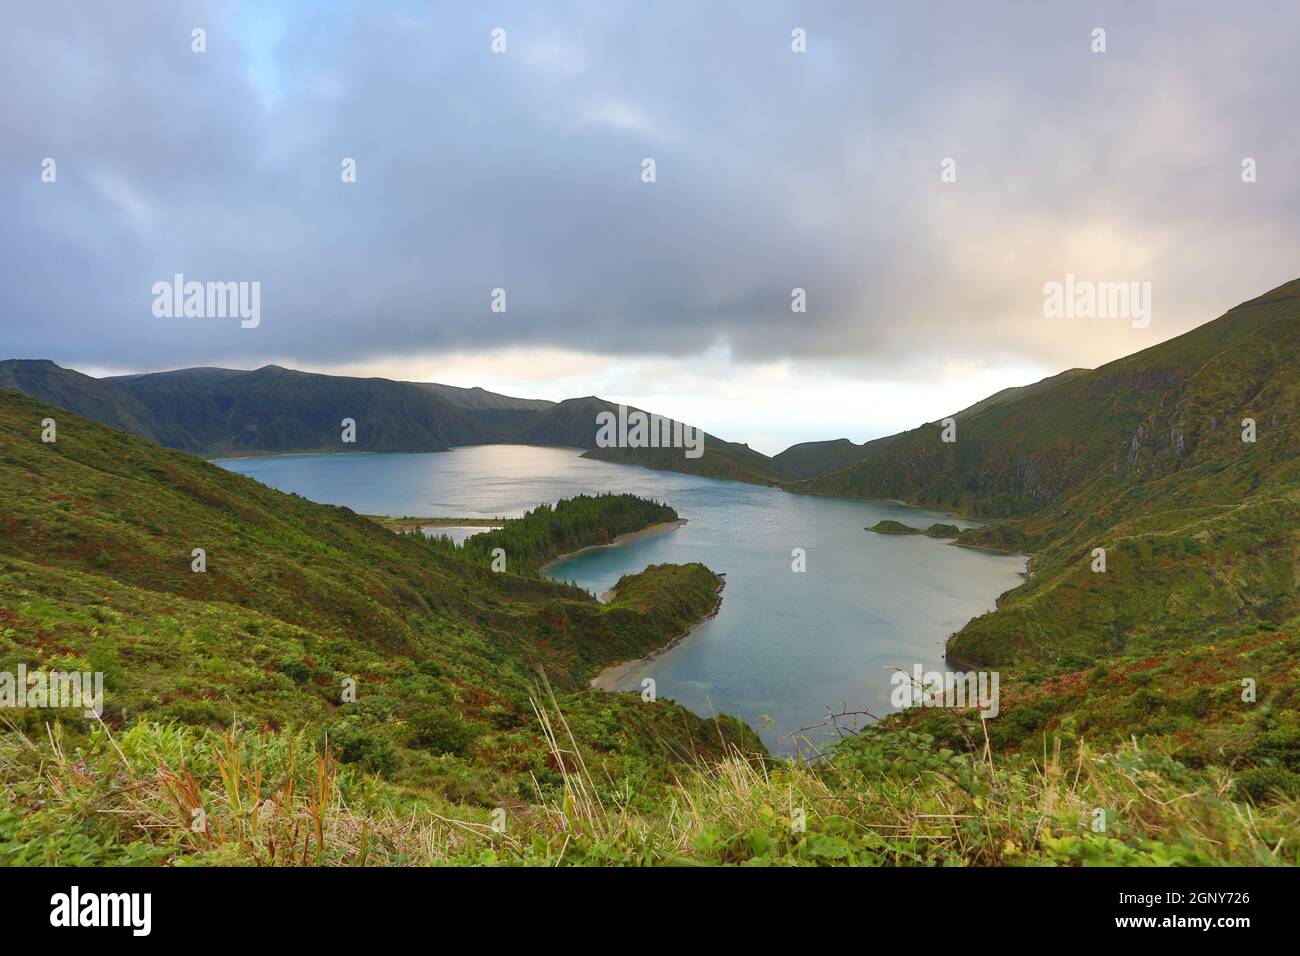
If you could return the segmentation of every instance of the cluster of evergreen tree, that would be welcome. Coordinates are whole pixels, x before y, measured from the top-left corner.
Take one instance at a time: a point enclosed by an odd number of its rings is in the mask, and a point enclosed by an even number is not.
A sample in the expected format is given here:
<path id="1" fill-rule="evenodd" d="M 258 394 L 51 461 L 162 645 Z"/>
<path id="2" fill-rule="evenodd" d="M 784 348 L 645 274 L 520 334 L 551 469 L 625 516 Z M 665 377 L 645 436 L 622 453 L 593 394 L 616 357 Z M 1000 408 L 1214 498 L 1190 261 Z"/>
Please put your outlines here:
<path id="1" fill-rule="evenodd" d="M 641 530 L 649 526 L 678 519 L 678 513 L 670 505 L 629 494 L 582 495 L 558 501 L 554 506 L 541 504 L 520 518 L 508 521 L 503 528 L 476 534 L 466 540 L 459 550 L 466 556 L 490 562 L 495 548 L 505 549 L 508 570 L 517 573 L 530 573 L 557 556 L 591 546 L 607 544 L 620 535 Z M 455 548 L 447 538 L 435 538 L 438 547 Z"/>

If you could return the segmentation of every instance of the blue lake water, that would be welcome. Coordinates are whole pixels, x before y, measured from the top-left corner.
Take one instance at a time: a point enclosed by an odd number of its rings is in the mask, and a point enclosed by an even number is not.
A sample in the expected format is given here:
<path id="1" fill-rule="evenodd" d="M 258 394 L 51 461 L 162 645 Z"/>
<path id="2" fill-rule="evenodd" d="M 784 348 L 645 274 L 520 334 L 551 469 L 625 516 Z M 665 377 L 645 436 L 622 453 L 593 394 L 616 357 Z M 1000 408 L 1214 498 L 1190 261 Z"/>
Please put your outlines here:
<path id="1" fill-rule="evenodd" d="M 623 576 L 656 563 L 698 561 L 727 576 L 721 610 L 672 649 L 632 669 L 618 682 L 618 689 L 641 690 L 645 678 L 654 679 L 656 695 L 674 699 L 699 714 L 731 713 L 755 727 L 773 752 L 790 752 L 795 744 L 788 735 L 841 709 L 888 713 L 892 668 L 941 668 L 944 639 L 974 616 L 992 609 L 999 594 L 1021 583 L 1025 559 L 959 548 L 922 536 L 883 536 L 863 530 L 886 517 L 921 528 L 939 520 L 965 528 L 973 523 L 901 505 L 789 494 L 775 489 L 582 459 L 579 450 L 500 445 L 461 448 L 449 453 L 306 455 L 223 460 L 216 463 L 279 489 L 363 513 L 429 517 L 513 517 L 541 503 L 582 493 L 628 492 L 670 503 L 688 523 L 676 530 L 618 546 L 585 552 L 554 566 L 549 574 L 601 594 Z M 791 570 L 796 547 L 806 552 L 806 572 Z"/>

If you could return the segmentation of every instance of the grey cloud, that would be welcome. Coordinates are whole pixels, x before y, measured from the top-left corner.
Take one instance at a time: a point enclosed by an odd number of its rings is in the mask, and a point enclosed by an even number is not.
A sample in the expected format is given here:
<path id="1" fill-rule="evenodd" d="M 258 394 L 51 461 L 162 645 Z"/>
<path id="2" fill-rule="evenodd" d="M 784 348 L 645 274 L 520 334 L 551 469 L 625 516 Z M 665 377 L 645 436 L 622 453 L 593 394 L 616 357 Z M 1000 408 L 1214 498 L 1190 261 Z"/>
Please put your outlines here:
<path id="1" fill-rule="evenodd" d="M 9 94 L 0 109 L 0 352 L 101 365 L 152 367 L 290 357 L 322 364 L 420 352 L 533 344 L 617 354 L 686 354 L 723 341 L 738 358 L 850 358 L 887 367 L 918 347 L 932 356 L 1079 365 L 1152 343 L 1294 276 L 1300 250 L 1300 136 L 1293 122 L 1300 71 L 1293 49 L 1300 13 L 1292 3 L 1261 4 L 1249 18 L 1209 2 L 1163 6 L 931 3 L 846 3 L 123 4 L 9 4 L 0 36 L 0 81 Z M 1070 268 L 1081 275 L 1119 262 L 1155 282 L 1162 320 L 1146 331 L 1044 325 L 1040 286 Z M 149 287 L 178 271 L 195 280 L 261 280 L 263 324 L 254 331 L 216 320 L 155 320 Z M 1260 183 L 1244 188 L 1235 172 L 1244 154 L 1259 158 Z M 39 183 L 41 157 L 58 159 L 58 185 Z M 507 28 L 509 53 L 490 54 L 489 29 Z M 1108 29 L 1107 54 L 1087 50 L 1092 26 Z M 790 313 L 791 287 L 808 289 L 809 313 Z M 789 52 L 791 27 L 808 30 L 809 53 Z M 957 158 L 958 184 L 939 183 L 939 161 Z M 208 53 L 189 52 L 191 27 L 207 28 Z M 359 183 L 339 182 L 342 157 L 357 158 Z M 507 288 L 509 312 L 488 311 L 490 289 Z M 642 157 L 657 159 L 658 183 L 639 182 Z"/>

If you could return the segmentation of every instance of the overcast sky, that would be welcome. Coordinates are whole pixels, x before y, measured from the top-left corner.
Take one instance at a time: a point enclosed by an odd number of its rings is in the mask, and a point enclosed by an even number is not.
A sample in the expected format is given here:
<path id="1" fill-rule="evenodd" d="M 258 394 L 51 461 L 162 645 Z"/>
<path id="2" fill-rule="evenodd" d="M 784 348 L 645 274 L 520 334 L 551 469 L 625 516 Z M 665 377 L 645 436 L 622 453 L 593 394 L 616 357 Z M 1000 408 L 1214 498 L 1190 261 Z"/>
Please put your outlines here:
<path id="1" fill-rule="evenodd" d="M 1300 5 L 1199 3 L 737 2 L 182 2 L 2 2 L 0 44 L 0 357 L 43 357 L 94 373 L 273 362 L 305 369 L 448 382 L 552 399 L 594 393 L 661 411 L 770 452 L 801 439 L 871 437 L 940 417 L 995 390 L 1076 366 L 1093 366 L 1174 336 L 1300 274 Z M 1084 280 L 1151 282 L 1152 322 L 1144 329 L 1123 318 L 1044 318 L 1043 286 L 1070 273 Z M 261 321 L 154 317 L 152 285 L 178 272 L 188 280 L 261 282 Z M 791 312 L 793 288 L 806 289 L 807 312 Z M 492 289 L 506 289 L 506 312 L 491 311 Z M 343 159 L 356 160 L 356 183 L 342 182 Z M 206 53 L 192 52 L 194 28 L 206 30 Z M 806 31 L 806 53 L 791 50 L 794 29 Z M 656 182 L 643 182 L 643 159 L 655 159 Z M 505 30 L 505 53 L 491 50 L 495 28 Z M 42 181 L 44 159 L 55 159 L 56 181 Z M 1254 159 L 1256 182 L 1243 182 L 1244 159 Z M 955 160 L 956 182 L 942 180 L 944 160 Z"/>

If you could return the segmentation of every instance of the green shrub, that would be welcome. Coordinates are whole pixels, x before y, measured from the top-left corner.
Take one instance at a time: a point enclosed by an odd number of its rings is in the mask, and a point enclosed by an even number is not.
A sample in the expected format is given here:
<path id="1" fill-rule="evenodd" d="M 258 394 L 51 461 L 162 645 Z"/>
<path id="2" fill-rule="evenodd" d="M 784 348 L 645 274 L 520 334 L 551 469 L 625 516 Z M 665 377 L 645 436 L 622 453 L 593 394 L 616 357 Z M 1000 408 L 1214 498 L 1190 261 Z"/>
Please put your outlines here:
<path id="1" fill-rule="evenodd" d="M 297 684 L 304 684 L 312 677 L 312 671 L 303 660 L 291 657 L 282 657 L 277 664 L 277 669 L 289 677 Z"/>
<path id="2" fill-rule="evenodd" d="M 396 748 L 392 741 L 377 730 L 363 725 L 354 717 L 346 717 L 335 722 L 327 732 L 326 738 L 340 760 L 345 763 L 353 763 L 390 779 L 397 767 L 398 759 Z"/>
<path id="3" fill-rule="evenodd" d="M 1300 795 L 1300 775 L 1279 766 L 1268 766 L 1248 769 L 1238 774 L 1234 783 L 1238 793 L 1258 803 L 1270 801 L 1279 794 L 1286 796 Z"/>
<path id="4" fill-rule="evenodd" d="M 459 756 L 467 756 L 476 735 L 471 727 L 453 709 L 440 707 L 428 707 L 420 710 L 408 723 L 414 745 L 439 753 L 447 753 Z"/>

